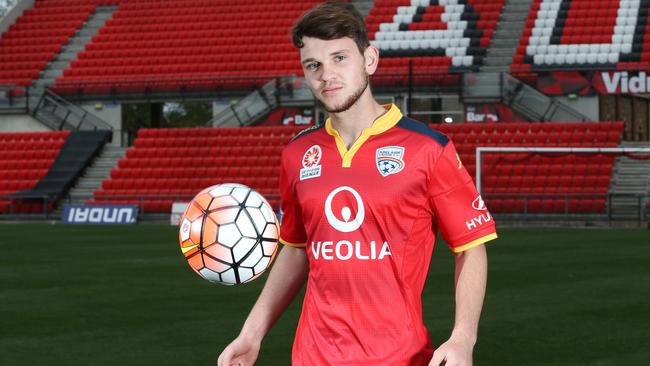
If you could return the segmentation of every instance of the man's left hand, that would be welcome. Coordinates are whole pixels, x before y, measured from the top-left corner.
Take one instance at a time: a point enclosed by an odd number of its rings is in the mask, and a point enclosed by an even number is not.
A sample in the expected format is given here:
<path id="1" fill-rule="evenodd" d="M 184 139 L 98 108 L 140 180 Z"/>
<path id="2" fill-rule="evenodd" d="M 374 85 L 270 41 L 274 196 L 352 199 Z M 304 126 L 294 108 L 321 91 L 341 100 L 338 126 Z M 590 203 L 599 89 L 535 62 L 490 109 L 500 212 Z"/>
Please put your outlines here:
<path id="1" fill-rule="evenodd" d="M 471 342 L 450 338 L 450 339 L 438 347 L 434 353 L 429 365 L 430 366 L 438 366 L 444 363 L 445 366 L 472 366 L 472 359 L 473 345 Z"/>

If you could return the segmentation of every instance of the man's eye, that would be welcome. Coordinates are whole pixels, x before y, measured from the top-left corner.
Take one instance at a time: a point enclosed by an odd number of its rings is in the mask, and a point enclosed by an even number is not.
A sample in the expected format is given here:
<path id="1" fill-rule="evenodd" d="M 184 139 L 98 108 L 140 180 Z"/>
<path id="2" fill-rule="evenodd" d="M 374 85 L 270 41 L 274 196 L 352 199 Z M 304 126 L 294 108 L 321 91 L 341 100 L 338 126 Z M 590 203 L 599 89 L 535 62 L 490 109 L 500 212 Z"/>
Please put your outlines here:
<path id="1" fill-rule="evenodd" d="M 319 64 L 317 63 L 311 63 L 306 66 L 306 68 L 309 70 L 314 70 L 318 68 Z"/>
<path id="2" fill-rule="evenodd" d="M 345 56 L 339 55 L 337 56 L 335 56 L 335 60 L 338 62 L 339 62 L 345 59 Z"/>

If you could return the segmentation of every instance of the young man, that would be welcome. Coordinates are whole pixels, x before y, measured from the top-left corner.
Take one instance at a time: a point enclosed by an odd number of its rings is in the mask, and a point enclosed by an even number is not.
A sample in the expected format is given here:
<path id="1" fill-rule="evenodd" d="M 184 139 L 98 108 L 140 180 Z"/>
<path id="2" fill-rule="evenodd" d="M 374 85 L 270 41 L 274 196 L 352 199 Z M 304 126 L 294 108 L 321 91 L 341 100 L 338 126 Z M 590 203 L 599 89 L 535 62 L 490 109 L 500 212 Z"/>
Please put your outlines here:
<path id="1" fill-rule="evenodd" d="M 363 20 L 351 5 L 327 3 L 317 6 L 300 18 L 293 30 L 294 44 L 298 47 L 305 77 L 313 93 L 331 115 L 324 125 L 309 129 L 298 135 L 283 151 L 280 183 L 282 207 L 281 241 L 285 246 L 278 256 L 261 294 L 238 336 L 219 356 L 218 366 L 254 365 L 263 338 L 306 281 L 307 287 L 292 354 L 293 366 L 362 365 L 411 366 L 418 365 L 470 365 L 486 283 L 487 259 L 483 243 L 496 237 L 494 223 L 447 136 L 405 117 L 395 105 L 380 106 L 374 99 L 369 86 L 369 76 L 375 72 L 379 61 L 378 50 L 369 44 Z M 448 341 L 434 351 L 422 319 L 421 296 L 438 228 L 455 254 L 456 313 L 454 329 Z"/>

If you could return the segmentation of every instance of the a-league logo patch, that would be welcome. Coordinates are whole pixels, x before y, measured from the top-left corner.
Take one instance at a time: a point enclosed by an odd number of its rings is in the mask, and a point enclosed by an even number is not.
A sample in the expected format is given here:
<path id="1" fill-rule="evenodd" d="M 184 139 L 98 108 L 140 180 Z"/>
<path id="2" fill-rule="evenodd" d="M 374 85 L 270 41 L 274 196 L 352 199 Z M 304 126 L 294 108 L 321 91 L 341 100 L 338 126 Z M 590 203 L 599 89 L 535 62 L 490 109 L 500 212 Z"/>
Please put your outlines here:
<path id="1" fill-rule="evenodd" d="M 405 148 L 398 146 L 389 146 L 377 149 L 376 154 L 376 161 L 377 167 L 381 175 L 385 177 L 389 175 L 398 173 L 403 170 L 405 163 L 403 159 Z"/>
<path id="2" fill-rule="evenodd" d="M 321 175 L 321 167 L 320 163 L 322 156 L 322 151 L 320 145 L 313 145 L 307 150 L 303 156 L 302 161 L 303 168 L 300 171 L 300 180 L 318 177 Z"/>

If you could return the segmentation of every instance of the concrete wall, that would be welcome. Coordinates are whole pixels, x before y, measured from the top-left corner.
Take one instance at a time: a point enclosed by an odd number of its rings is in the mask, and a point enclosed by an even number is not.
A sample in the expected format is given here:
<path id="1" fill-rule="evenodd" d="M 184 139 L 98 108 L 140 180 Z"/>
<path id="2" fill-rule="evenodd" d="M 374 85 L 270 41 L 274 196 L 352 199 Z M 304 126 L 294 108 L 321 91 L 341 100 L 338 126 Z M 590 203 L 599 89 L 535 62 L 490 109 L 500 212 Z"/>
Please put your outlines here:
<path id="1" fill-rule="evenodd" d="M 25 9 L 34 7 L 35 0 L 20 0 L 9 12 L 5 17 L 0 19 L 0 34 L 4 33 L 11 25 L 11 24 L 15 23 L 16 19 L 22 15 Z"/>
<path id="2" fill-rule="evenodd" d="M 18 132 L 41 131 L 50 131 L 51 129 L 41 123 L 30 115 L 26 114 L 22 114 L 18 115 L 0 115 L 0 132 Z"/>
<path id="3" fill-rule="evenodd" d="M 95 116 L 107 123 L 113 128 L 113 137 L 110 145 L 115 146 L 121 146 L 123 138 L 126 144 L 126 137 L 122 135 L 122 111 L 121 104 L 103 103 L 98 102 L 79 105 L 84 109 Z"/>
<path id="4" fill-rule="evenodd" d="M 213 111 L 212 116 L 213 114 L 213 118 L 217 116 L 220 112 L 227 108 L 231 105 L 232 101 L 231 99 L 220 99 L 222 100 L 217 100 L 213 101 L 212 109 Z"/>
<path id="5" fill-rule="evenodd" d="M 577 99 L 570 99 L 566 97 L 557 97 L 558 100 L 571 107 L 588 117 L 595 121 L 599 121 L 599 99 L 597 95 L 596 96 L 584 97 L 579 96 Z"/>

